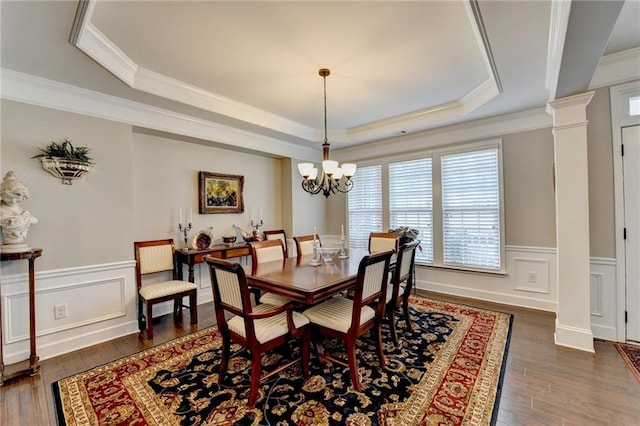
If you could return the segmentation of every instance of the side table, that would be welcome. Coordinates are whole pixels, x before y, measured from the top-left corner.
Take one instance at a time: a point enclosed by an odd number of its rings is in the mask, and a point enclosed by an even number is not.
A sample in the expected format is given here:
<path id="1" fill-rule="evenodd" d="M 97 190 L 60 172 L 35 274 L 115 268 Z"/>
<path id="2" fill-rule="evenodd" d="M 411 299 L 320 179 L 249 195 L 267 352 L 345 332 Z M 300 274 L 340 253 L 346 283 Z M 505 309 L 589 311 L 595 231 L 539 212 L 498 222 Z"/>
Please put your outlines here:
<path id="1" fill-rule="evenodd" d="M 186 249 L 176 249 L 176 253 L 178 270 L 178 279 L 183 280 L 183 264 L 187 265 L 188 269 L 188 281 L 194 283 L 194 265 L 203 263 L 205 255 L 223 259 L 247 256 L 250 256 L 250 245 L 244 241 L 230 245 L 224 244 L 218 244 L 204 250 Z"/>
<path id="2" fill-rule="evenodd" d="M 29 333 L 30 341 L 30 350 L 29 367 L 11 372 L 5 374 L 5 367 L 3 359 L 2 314 L 1 291 L 0 285 L 0 386 L 5 382 L 14 378 L 26 375 L 34 375 L 38 373 L 40 367 L 38 362 L 39 358 L 36 354 L 36 337 L 35 314 L 35 259 L 42 255 L 42 249 L 35 248 L 29 250 L 17 252 L 0 252 L 0 261 L 28 260 L 29 266 L 29 319 L 30 329 Z"/>

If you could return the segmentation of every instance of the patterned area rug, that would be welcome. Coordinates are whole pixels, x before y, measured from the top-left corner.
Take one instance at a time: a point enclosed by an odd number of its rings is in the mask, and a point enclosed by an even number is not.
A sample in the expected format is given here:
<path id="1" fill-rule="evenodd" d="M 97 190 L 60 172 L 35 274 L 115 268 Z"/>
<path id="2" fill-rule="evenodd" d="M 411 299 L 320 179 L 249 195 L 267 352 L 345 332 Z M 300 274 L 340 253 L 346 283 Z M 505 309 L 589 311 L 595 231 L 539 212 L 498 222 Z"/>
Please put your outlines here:
<path id="1" fill-rule="evenodd" d="M 489 425 L 495 422 L 511 328 L 512 315 L 415 297 L 410 304 L 414 332 L 405 332 L 403 323 L 398 323 L 402 345 L 395 349 L 387 331 L 383 330 L 387 366 L 380 370 L 373 346 L 365 341 L 359 347 L 359 370 L 363 392 L 355 392 L 350 383 L 348 369 L 335 365 L 322 364 L 312 355 L 310 377 L 302 377 L 299 363 L 262 383 L 255 409 L 247 408 L 250 360 L 239 346 L 231 348 L 239 352 L 231 356 L 228 375 L 221 385 L 217 383 L 221 340 L 217 327 L 212 327 L 64 379 L 52 384 L 59 425 L 279 425 Z M 291 354 L 297 355 L 299 348 L 293 347 L 263 357 L 264 370 L 268 371 Z M 327 342 L 325 351 L 344 356 L 342 344 Z"/>
<path id="2" fill-rule="evenodd" d="M 640 382 L 640 345 L 635 345 L 619 343 L 615 343 L 614 345 L 637 380 Z"/>

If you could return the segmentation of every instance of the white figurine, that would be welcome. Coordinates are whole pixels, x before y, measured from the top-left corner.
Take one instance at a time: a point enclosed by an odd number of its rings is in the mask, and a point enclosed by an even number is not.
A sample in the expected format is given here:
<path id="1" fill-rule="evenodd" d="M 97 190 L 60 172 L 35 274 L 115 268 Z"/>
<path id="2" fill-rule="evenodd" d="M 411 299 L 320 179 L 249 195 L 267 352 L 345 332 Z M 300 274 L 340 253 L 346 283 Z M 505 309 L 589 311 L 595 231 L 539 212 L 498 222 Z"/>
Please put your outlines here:
<path id="1" fill-rule="evenodd" d="M 29 198 L 29 190 L 23 183 L 17 180 L 13 171 L 9 171 L 5 176 L 0 187 L 0 226 L 2 229 L 3 245 L 0 249 L 4 252 L 14 252 L 25 251 L 29 249 L 26 240 L 27 234 L 30 226 L 38 221 L 30 212 L 20 207 L 18 203 Z"/>

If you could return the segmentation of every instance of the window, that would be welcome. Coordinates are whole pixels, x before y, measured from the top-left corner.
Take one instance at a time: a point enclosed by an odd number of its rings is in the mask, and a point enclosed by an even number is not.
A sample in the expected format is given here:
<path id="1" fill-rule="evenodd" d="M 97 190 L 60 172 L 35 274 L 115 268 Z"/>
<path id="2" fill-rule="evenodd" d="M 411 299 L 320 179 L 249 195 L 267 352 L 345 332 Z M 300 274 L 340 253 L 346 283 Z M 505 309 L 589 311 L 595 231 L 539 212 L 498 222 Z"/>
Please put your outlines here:
<path id="1" fill-rule="evenodd" d="M 498 157 L 497 149 L 479 151 L 441 156 L 442 211 L 443 223 L 443 261 L 445 265 L 459 265 L 498 270 L 501 265 L 500 252 L 500 195 Z"/>
<path id="2" fill-rule="evenodd" d="M 634 97 L 630 97 L 629 100 L 629 115 L 631 116 L 635 116 L 640 115 L 640 96 L 636 96 Z"/>
<path id="3" fill-rule="evenodd" d="M 368 249 L 368 241 L 370 232 L 379 232 L 383 227 L 382 200 L 381 185 L 382 187 L 382 167 L 378 165 L 366 167 L 359 167 L 357 172 L 352 179 L 354 184 L 353 188 L 348 194 L 349 216 L 349 246 L 355 248 Z"/>
<path id="4" fill-rule="evenodd" d="M 380 160 L 374 164 L 361 166 L 354 178 L 354 188 L 348 195 L 350 247 L 367 249 L 369 232 L 377 232 L 404 226 L 419 229 L 422 251 L 416 251 L 416 263 L 457 269 L 494 272 L 504 272 L 504 240 L 503 197 L 501 163 L 501 141 L 497 140 L 413 154 L 411 158 L 399 158 Z"/>
<path id="5" fill-rule="evenodd" d="M 392 229 L 403 226 L 418 229 L 422 250 L 416 250 L 416 260 L 433 264 L 433 213 L 432 190 L 432 158 L 424 158 L 415 160 L 399 162 L 389 164 L 389 198 L 390 228 Z"/>

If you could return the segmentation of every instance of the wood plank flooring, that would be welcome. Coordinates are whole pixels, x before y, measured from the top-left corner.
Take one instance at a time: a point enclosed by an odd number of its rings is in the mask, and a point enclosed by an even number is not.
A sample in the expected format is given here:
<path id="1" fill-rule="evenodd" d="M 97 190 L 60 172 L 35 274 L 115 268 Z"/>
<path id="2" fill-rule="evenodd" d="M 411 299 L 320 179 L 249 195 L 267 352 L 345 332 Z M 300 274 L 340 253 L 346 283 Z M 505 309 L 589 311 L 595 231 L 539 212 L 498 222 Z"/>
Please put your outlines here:
<path id="1" fill-rule="evenodd" d="M 633 376 L 611 342 L 595 341 L 596 354 L 556 346 L 553 341 L 555 314 L 441 295 L 428 294 L 431 297 L 514 314 L 512 335 L 496 426 L 538 425 L 553 426 L 623 425 L 640 426 L 640 384 Z M 152 345 L 139 334 L 134 334 L 61 356 L 42 361 L 40 373 L 34 377 L 20 378 L 0 386 L 0 425 L 13 426 L 56 425 L 51 384 L 60 379 L 214 324 L 213 305 L 209 303 L 199 306 L 199 325 L 190 326 L 186 310 L 182 324 L 174 325 L 171 315 L 161 318 L 154 328 L 154 340 Z"/>

